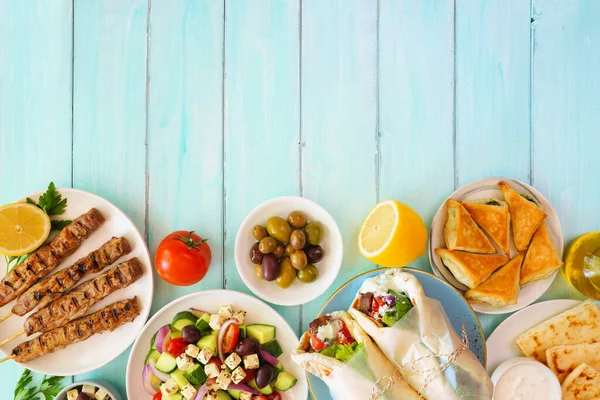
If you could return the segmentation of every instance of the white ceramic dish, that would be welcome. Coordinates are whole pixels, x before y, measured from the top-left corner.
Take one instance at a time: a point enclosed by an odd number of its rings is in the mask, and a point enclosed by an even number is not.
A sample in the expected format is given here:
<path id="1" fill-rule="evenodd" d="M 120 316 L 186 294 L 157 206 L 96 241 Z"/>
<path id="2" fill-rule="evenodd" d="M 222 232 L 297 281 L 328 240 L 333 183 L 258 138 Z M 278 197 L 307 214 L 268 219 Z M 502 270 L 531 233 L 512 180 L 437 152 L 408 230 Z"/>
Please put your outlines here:
<path id="1" fill-rule="evenodd" d="M 220 306 L 224 304 L 231 304 L 235 310 L 243 309 L 247 312 L 246 323 L 256 323 L 267 324 L 275 326 L 277 339 L 284 352 L 279 358 L 285 370 L 297 378 L 297 384 L 290 390 L 282 393 L 284 400 L 305 400 L 308 395 L 308 388 L 304 371 L 296 364 L 292 362 L 290 355 L 299 340 L 290 326 L 278 313 L 262 301 L 243 293 L 227 290 L 210 290 L 190 294 L 173 301 L 157 312 L 148 322 L 137 339 L 130 354 L 127 366 L 126 382 L 128 399 L 142 400 L 151 398 L 144 388 L 142 381 L 142 372 L 146 355 L 150 348 L 151 338 L 160 327 L 171 323 L 173 317 L 177 312 L 193 308 L 200 308 L 209 312 L 217 312 Z"/>
<path id="2" fill-rule="evenodd" d="M 491 379 L 494 385 L 494 400 L 506 399 L 508 398 L 513 399 L 515 392 L 525 396 L 521 391 L 535 392 L 532 396 L 527 397 L 528 399 L 561 400 L 561 386 L 559 381 L 552 371 L 542 363 L 526 357 L 517 357 L 506 361 L 499 365 L 492 375 Z M 543 388 L 543 392 L 539 390 Z"/>
<path id="3" fill-rule="evenodd" d="M 100 228 L 89 236 L 74 254 L 64 259 L 57 270 L 63 269 L 99 247 L 112 237 L 125 237 L 131 245 L 132 252 L 120 258 L 114 265 L 134 257 L 138 258 L 145 268 L 145 273 L 140 279 L 128 287 L 117 291 L 93 306 L 89 313 L 96 311 L 111 303 L 136 296 L 140 306 L 141 313 L 133 322 L 126 324 L 111 332 L 95 335 L 83 342 L 77 343 L 24 364 L 26 368 L 40 373 L 63 376 L 81 374 L 100 368 L 116 358 L 128 348 L 135 339 L 142 328 L 149 314 L 153 295 L 153 280 L 152 265 L 147 247 L 140 233 L 130 219 L 118 208 L 106 200 L 92 193 L 70 188 L 60 188 L 58 192 L 69 200 L 65 214 L 61 215 L 60 219 L 73 219 L 95 207 L 104 215 L 105 221 Z M 22 330 L 25 317 L 13 316 L 0 324 L 0 339 L 4 339 Z M 13 347 L 29 338 L 22 336 L 1 347 L 0 352 L 4 355 L 9 355 Z M 14 301 L 0 308 L 0 316 L 8 314 L 13 306 Z M 0 257 L 0 272 L 3 276 L 6 269 L 4 257 Z M 38 192 L 28 196 L 37 201 L 42 192 Z M 84 278 L 84 282 L 103 272 Z"/>
<path id="4" fill-rule="evenodd" d="M 487 198 L 497 198 L 503 200 L 504 196 L 497 184 L 501 180 L 505 181 L 516 190 L 521 193 L 527 193 L 535 198 L 548 216 L 547 219 L 548 233 L 561 260 L 563 256 L 564 242 L 561 225 L 555 210 L 545 197 L 533 187 L 523 182 L 506 178 L 487 178 L 478 180 L 463 186 L 451 194 L 448 198 L 459 200 L 471 200 Z M 438 210 L 433 220 L 430 239 L 429 256 L 433 271 L 436 275 L 445 279 L 459 290 L 466 291 L 467 287 L 456 280 L 435 252 L 435 248 L 446 248 L 443 231 L 447 218 L 445 200 Z M 475 311 L 488 314 L 502 314 L 517 311 L 529 305 L 538 299 L 550 287 L 557 274 L 558 270 L 546 279 L 529 284 L 522 288 L 516 305 L 499 308 L 495 308 L 485 304 L 469 302 Z M 511 258 L 518 254 L 511 239 Z"/>
<path id="5" fill-rule="evenodd" d="M 72 389 L 85 385 L 90 385 L 94 386 L 99 389 L 104 389 L 109 395 L 112 400 L 122 400 L 122 398 L 116 389 L 111 385 L 105 382 L 100 383 L 92 381 L 78 381 L 80 382 L 75 382 L 71 384 L 66 387 L 56 396 L 55 400 L 67 400 L 67 392 Z"/>
<path id="6" fill-rule="evenodd" d="M 487 340 L 488 357 L 487 370 L 491 375 L 497 367 L 506 360 L 523 356 L 516 344 L 516 338 L 524 332 L 548 319 L 553 316 L 558 314 L 577 305 L 581 301 L 568 299 L 560 299 L 556 300 L 551 300 L 535 304 L 523 309 L 512 315 L 501 323 L 492 333 Z"/>
<path id="7" fill-rule="evenodd" d="M 287 306 L 304 304 L 318 297 L 328 289 L 334 281 L 341 267 L 343 254 L 343 245 L 341 233 L 335 221 L 325 209 L 313 201 L 301 197 L 285 196 L 269 200 L 261 204 L 248 214 L 240 226 L 235 240 L 235 259 L 239 274 L 246 285 L 259 297 L 275 304 Z M 249 251 L 256 241 L 252 234 L 252 227 L 258 224 L 265 225 L 269 217 L 276 216 L 287 218 L 288 214 L 295 210 L 303 211 L 309 221 L 319 221 L 323 226 L 324 234 L 322 244 L 325 254 L 324 258 L 316 265 L 319 271 L 319 278 L 313 283 L 305 284 L 297 280 L 287 289 L 282 289 L 274 283 L 259 279 L 255 274 L 255 266 L 249 258 Z"/>

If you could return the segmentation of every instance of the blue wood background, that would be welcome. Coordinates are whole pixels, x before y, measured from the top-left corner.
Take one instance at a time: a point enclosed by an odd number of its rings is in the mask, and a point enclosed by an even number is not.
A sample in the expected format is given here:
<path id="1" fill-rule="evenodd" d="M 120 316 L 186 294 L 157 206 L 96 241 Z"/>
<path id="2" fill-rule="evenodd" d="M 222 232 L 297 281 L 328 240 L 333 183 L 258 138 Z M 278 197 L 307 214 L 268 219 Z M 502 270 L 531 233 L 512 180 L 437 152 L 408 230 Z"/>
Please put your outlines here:
<path id="1" fill-rule="evenodd" d="M 145 234 L 152 252 L 165 234 L 176 229 L 194 229 L 210 239 L 214 259 L 210 272 L 200 284 L 180 289 L 157 280 L 153 311 L 187 292 L 222 287 L 248 292 L 236 271 L 233 254 L 236 231 L 247 212 L 265 199 L 286 194 L 301 195 L 319 202 L 333 214 L 345 237 L 344 265 L 335 286 L 318 299 L 301 307 L 277 308 L 299 333 L 338 285 L 373 266 L 360 256 L 354 243 L 363 217 L 377 201 L 392 197 L 413 206 L 429 224 L 440 203 L 456 187 L 482 177 L 504 175 L 530 182 L 551 200 L 561 219 L 567 243 L 579 233 L 600 229 L 600 163 L 600 0 L 37 0 L 0 0 L 0 204 L 44 188 L 50 180 L 63 187 L 75 187 L 99 193 L 124 210 Z M 68 379 L 107 379 L 124 392 L 127 353 L 100 370 Z M 12 362 L 0 365 L 0 398 L 9 400 L 22 369 Z M 578 297 L 561 274 L 542 299 Z M 481 320 L 487 335 L 507 316 L 482 315 Z M 415 265 L 429 271 L 429 261 L 423 256 Z"/>

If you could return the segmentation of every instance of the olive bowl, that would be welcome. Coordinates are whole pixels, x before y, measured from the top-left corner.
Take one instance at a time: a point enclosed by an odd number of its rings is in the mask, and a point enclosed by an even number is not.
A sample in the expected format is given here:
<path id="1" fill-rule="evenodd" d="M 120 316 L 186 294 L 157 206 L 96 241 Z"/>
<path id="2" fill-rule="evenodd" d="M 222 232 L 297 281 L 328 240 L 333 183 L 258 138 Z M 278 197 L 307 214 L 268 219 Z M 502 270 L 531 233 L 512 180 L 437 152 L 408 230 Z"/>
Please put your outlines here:
<path id="1" fill-rule="evenodd" d="M 86 381 L 84 381 L 75 382 L 67 386 L 56 395 L 55 400 L 67 400 L 67 392 L 75 388 L 80 387 L 84 385 L 89 385 L 93 386 L 98 389 L 104 389 L 108 394 L 111 400 L 123 400 L 118 391 L 113 386 L 106 382 Z"/>
<path id="2" fill-rule="evenodd" d="M 271 199 L 260 204 L 245 217 L 238 230 L 235 243 L 235 259 L 238 271 L 243 281 L 254 294 L 260 298 L 276 305 L 291 306 L 304 304 L 320 296 L 333 284 L 341 268 L 343 255 L 343 242 L 340 230 L 332 216 L 320 205 L 303 197 L 291 196 L 284 196 Z M 325 254 L 322 260 L 315 264 L 319 272 L 318 278 L 313 283 L 303 283 L 297 279 L 287 288 L 281 288 L 273 281 L 267 281 L 259 278 L 255 273 L 256 266 L 251 260 L 249 254 L 252 247 L 257 241 L 252 234 L 252 230 L 255 225 L 265 225 L 270 217 L 277 216 L 286 219 L 291 211 L 300 211 L 304 213 L 308 222 L 317 221 L 323 225 L 323 238 L 321 244 Z"/>

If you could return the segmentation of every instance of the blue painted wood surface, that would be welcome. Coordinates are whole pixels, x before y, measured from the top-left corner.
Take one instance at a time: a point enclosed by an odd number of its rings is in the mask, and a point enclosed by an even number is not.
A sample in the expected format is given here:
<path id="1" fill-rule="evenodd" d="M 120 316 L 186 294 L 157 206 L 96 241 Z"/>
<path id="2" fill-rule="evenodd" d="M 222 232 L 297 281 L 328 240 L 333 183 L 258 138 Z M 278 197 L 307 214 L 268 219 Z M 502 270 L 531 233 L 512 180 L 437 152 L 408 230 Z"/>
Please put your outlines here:
<path id="1" fill-rule="evenodd" d="M 505 175 L 531 182 L 553 203 L 562 221 L 566 244 L 580 233 L 599 229 L 600 111 L 597 94 L 600 90 L 600 5 L 597 1 L 513 0 L 377 0 L 324 1 L 312 0 L 46 0 L 42 1 L 0 0 L 0 204 L 43 188 L 51 180 L 64 187 L 72 186 L 96 192 L 127 212 L 147 238 L 152 253 L 164 235 L 175 229 L 194 229 L 210 239 L 214 262 L 205 280 L 189 288 L 177 288 L 157 280 L 153 310 L 190 291 L 224 287 L 249 292 L 237 274 L 233 254 L 235 234 L 245 215 L 263 200 L 280 195 L 303 195 L 320 203 L 333 214 L 344 234 L 345 251 L 342 272 L 327 294 L 301 307 L 277 307 L 298 333 L 308 323 L 328 294 L 351 277 L 374 266 L 358 254 L 355 242 L 362 218 L 377 201 L 393 197 L 414 207 L 429 225 L 438 206 L 455 187 L 485 176 Z M 75 379 L 109 379 L 124 393 L 126 354 L 105 367 Z M 0 364 L 0 399 L 10 399 L 21 369 L 13 363 Z M 580 297 L 561 274 L 542 299 Z M 507 315 L 481 317 L 487 335 Z M 414 265 L 429 270 L 427 257 L 421 257 Z"/>

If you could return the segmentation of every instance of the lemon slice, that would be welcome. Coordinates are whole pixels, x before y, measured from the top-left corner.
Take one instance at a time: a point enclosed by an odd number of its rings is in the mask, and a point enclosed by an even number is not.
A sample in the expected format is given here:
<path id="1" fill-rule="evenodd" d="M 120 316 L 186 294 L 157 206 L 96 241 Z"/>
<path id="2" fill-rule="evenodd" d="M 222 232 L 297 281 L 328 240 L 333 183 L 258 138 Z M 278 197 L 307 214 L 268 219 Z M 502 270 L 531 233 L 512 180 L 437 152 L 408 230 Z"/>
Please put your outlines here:
<path id="1" fill-rule="evenodd" d="M 14 203 L 6 205 L 0 207 L 0 253 L 9 256 L 18 256 L 26 254 L 36 249 L 43 244 L 49 235 L 51 227 L 51 223 L 47 214 L 42 210 L 34 205 L 26 203 Z"/>
<path id="2" fill-rule="evenodd" d="M 425 253 L 427 236 L 427 230 L 420 216 L 409 206 L 394 200 L 386 200 L 376 205 L 371 211 L 364 222 L 358 237 L 359 250 L 364 257 L 377 264 L 388 267 L 403 266 L 410 264 L 417 258 Z"/>

